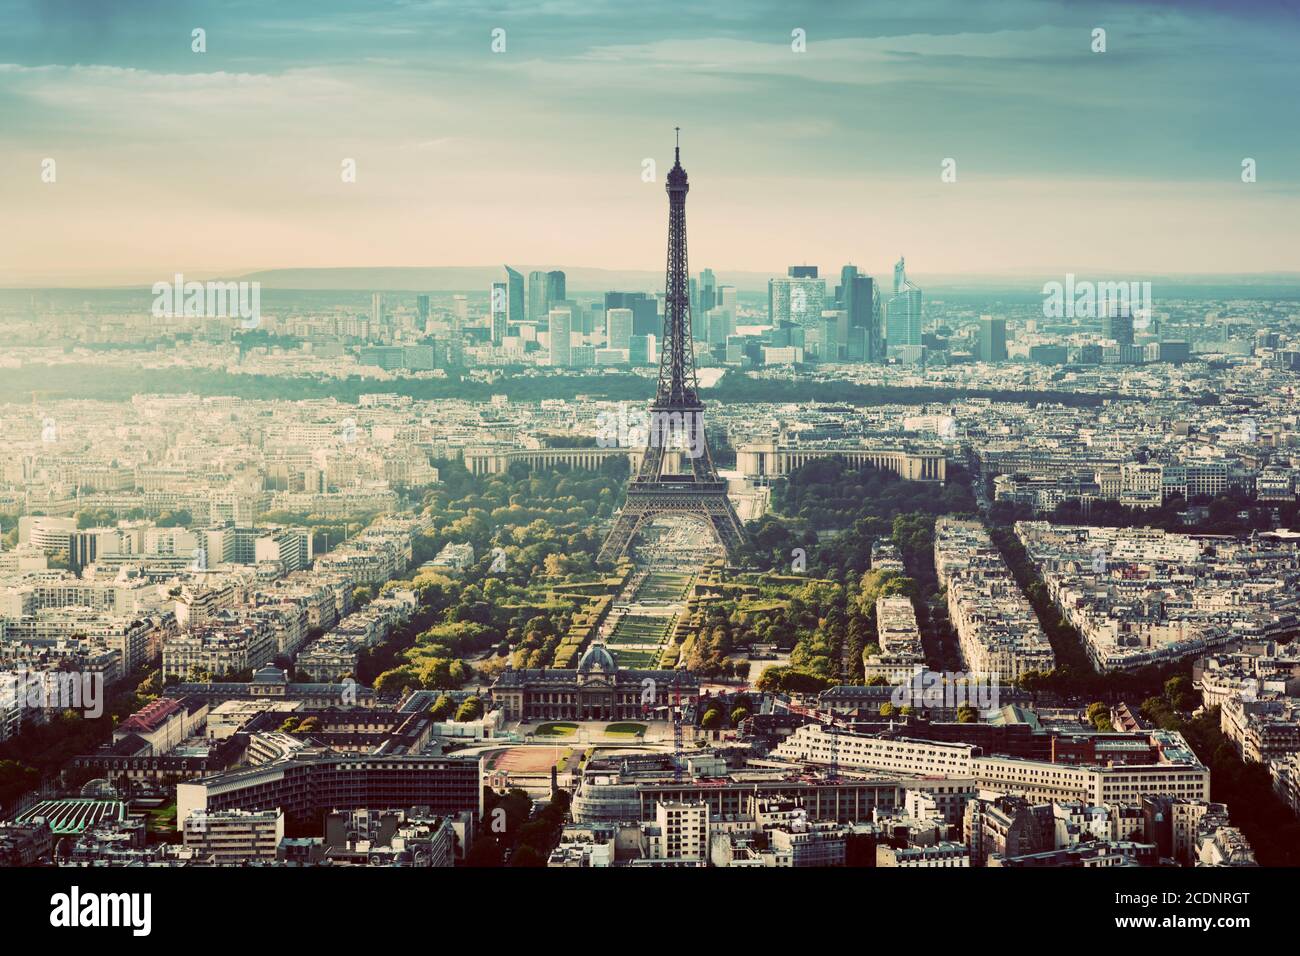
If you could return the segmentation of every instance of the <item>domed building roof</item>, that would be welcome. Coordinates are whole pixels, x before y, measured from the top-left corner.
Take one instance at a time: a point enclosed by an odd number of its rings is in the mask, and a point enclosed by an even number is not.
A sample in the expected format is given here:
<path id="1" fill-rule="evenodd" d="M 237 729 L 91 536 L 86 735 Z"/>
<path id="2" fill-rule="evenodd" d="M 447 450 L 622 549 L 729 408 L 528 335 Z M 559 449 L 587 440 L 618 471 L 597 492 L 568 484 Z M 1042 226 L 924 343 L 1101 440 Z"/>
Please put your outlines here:
<path id="1" fill-rule="evenodd" d="M 577 669 L 580 674 L 595 672 L 604 673 L 612 673 L 618 669 L 613 658 L 603 642 L 597 641 L 592 643 L 579 660 Z"/>

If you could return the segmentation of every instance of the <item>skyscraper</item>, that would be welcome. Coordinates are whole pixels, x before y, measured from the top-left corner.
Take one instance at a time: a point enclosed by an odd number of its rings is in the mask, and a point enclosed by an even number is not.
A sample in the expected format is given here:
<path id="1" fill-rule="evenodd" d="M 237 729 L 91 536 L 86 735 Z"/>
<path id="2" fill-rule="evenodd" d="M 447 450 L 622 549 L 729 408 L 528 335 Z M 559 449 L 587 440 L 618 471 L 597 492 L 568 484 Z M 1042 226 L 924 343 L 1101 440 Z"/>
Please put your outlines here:
<path id="1" fill-rule="evenodd" d="M 572 316 L 569 307 L 559 307 L 551 310 L 549 314 L 549 341 L 550 361 L 551 367 L 570 367 L 572 363 L 571 342 Z"/>
<path id="2" fill-rule="evenodd" d="M 980 318 L 977 358 L 983 362 L 1001 362 L 1006 360 L 1008 356 L 1006 341 L 1006 320 L 983 314 Z"/>
<path id="3" fill-rule="evenodd" d="M 430 312 L 430 298 L 428 294 L 417 295 L 417 310 L 419 321 L 419 327 L 421 331 L 427 331 Z"/>
<path id="4" fill-rule="evenodd" d="M 524 276 L 507 265 L 505 268 L 508 286 L 507 315 L 508 322 L 517 325 L 527 320 Z"/>
<path id="5" fill-rule="evenodd" d="M 700 307 L 706 311 L 713 308 L 716 303 L 716 292 L 717 284 L 715 276 L 712 270 L 708 268 L 701 270 L 699 281 Z"/>
<path id="6" fill-rule="evenodd" d="M 494 282 L 491 289 L 490 302 L 490 316 L 491 340 L 494 345 L 500 345 L 506 336 L 508 327 L 508 300 L 509 292 L 507 282 Z"/>
<path id="7" fill-rule="evenodd" d="M 714 307 L 716 303 L 716 280 L 711 269 L 703 269 L 700 273 L 697 285 L 696 301 L 692 310 L 692 333 L 696 342 L 706 341 L 708 336 L 708 319 L 709 313 Z"/>
<path id="8" fill-rule="evenodd" d="M 709 316 L 708 338 L 709 344 L 724 343 L 728 337 L 736 333 L 737 322 L 736 318 L 737 292 L 735 286 L 725 285 L 717 288 L 715 305 Z"/>
<path id="9" fill-rule="evenodd" d="M 384 304 L 384 298 L 382 293 L 372 292 L 371 319 L 371 330 L 372 334 L 377 334 L 382 327 L 385 313 Z"/>
<path id="10" fill-rule="evenodd" d="M 1110 303 L 1107 313 L 1103 315 L 1102 328 L 1102 338 L 1115 340 L 1118 345 L 1132 345 L 1134 341 L 1134 325 L 1132 312 L 1126 307 Z"/>
<path id="11" fill-rule="evenodd" d="M 562 270 L 554 270 L 547 273 L 547 301 L 551 304 L 567 300 L 566 275 Z"/>
<path id="12" fill-rule="evenodd" d="M 818 358 L 824 362 L 839 362 L 842 357 L 842 350 L 839 344 L 841 333 L 841 328 L 847 329 L 847 313 L 842 310 L 826 310 L 822 313 L 818 327 Z"/>
<path id="13" fill-rule="evenodd" d="M 613 349 L 629 349 L 633 331 L 633 311 L 626 308 L 615 308 L 606 311 L 606 329 L 607 347 Z"/>
<path id="14" fill-rule="evenodd" d="M 527 290 L 528 298 L 528 306 L 527 313 L 529 321 L 538 322 L 549 313 L 549 305 L 547 301 L 547 288 L 548 284 L 547 273 L 540 271 L 533 271 L 529 273 Z"/>
<path id="15" fill-rule="evenodd" d="M 825 306 L 825 281 L 816 276 L 817 267 L 790 267 L 790 276 L 769 279 L 769 324 L 776 326 L 783 322 L 791 322 L 801 325 L 815 323 Z"/>
<path id="16" fill-rule="evenodd" d="M 605 310 L 621 308 L 631 309 L 633 316 L 633 334 L 641 336 L 658 334 L 659 328 L 658 304 L 656 300 L 640 292 L 606 292 L 604 299 Z"/>
<path id="17" fill-rule="evenodd" d="M 844 348 L 844 357 L 849 361 L 873 361 L 878 358 L 879 346 L 879 335 L 876 325 L 876 307 L 874 282 L 871 277 L 859 273 L 856 266 L 846 265 L 841 269 L 840 306 L 846 318 L 840 330 L 840 340 L 838 344 Z"/>
<path id="18" fill-rule="evenodd" d="M 920 346 L 922 342 L 922 290 L 906 278 L 904 258 L 900 257 L 894 271 L 894 289 L 885 309 L 885 330 L 888 350 L 892 352 L 905 346 Z"/>

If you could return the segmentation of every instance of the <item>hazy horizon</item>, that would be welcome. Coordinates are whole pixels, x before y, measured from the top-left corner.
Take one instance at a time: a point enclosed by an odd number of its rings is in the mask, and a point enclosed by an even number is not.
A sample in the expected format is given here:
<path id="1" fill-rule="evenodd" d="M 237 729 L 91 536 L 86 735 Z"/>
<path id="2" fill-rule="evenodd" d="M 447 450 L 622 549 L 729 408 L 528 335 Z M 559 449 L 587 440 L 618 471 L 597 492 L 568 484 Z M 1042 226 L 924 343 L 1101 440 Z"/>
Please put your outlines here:
<path id="1" fill-rule="evenodd" d="M 181 273 L 186 281 L 257 281 L 265 292 L 342 293 L 449 294 L 464 293 L 486 295 L 491 282 L 500 280 L 502 266 L 479 265 L 462 267 L 346 267 L 260 270 L 242 273 Z M 1194 291 L 1213 299 L 1218 292 L 1281 296 L 1300 295 L 1300 272 L 1216 273 L 1142 273 L 1135 271 L 1120 275 L 1099 270 L 1074 274 L 1077 281 L 1153 280 L 1168 297 L 1182 297 Z M 1005 272 L 932 274 L 909 271 L 909 276 L 932 294 L 1039 295 L 1043 282 L 1064 280 L 1064 273 Z M 663 274 L 650 270 L 597 268 L 556 263 L 509 264 L 523 272 L 559 270 L 566 272 L 570 295 L 599 295 L 609 291 L 663 291 Z M 103 284 L 57 283 L 27 284 L 0 282 L 0 293 L 149 293 L 155 282 L 174 283 L 174 275 Z M 743 296 L 766 295 L 768 278 L 786 272 L 713 269 L 719 285 L 734 285 Z M 838 283 L 839 267 L 821 266 L 819 270 L 829 289 Z M 886 281 L 886 269 L 857 265 L 880 282 Z"/>

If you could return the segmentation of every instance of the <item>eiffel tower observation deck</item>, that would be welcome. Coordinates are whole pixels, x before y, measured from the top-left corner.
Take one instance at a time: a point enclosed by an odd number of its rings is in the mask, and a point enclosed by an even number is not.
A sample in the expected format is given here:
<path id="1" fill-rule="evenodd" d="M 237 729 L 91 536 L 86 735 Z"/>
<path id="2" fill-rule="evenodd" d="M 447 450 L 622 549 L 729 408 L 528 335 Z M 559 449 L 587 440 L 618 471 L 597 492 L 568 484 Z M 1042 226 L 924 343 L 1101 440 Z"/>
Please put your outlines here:
<path id="1" fill-rule="evenodd" d="M 667 175 L 666 188 L 669 199 L 669 218 L 665 310 L 657 394 L 651 406 L 646 450 L 637 473 L 630 479 L 624 504 L 597 558 L 610 563 L 627 554 L 642 529 L 657 519 L 674 516 L 694 519 L 708 527 L 720 546 L 730 555 L 744 539 L 743 527 L 726 493 L 727 485 L 717 474 L 706 438 L 691 335 L 685 204 L 689 183 L 680 161 L 680 144 L 678 140 L 674 165 Z"/>

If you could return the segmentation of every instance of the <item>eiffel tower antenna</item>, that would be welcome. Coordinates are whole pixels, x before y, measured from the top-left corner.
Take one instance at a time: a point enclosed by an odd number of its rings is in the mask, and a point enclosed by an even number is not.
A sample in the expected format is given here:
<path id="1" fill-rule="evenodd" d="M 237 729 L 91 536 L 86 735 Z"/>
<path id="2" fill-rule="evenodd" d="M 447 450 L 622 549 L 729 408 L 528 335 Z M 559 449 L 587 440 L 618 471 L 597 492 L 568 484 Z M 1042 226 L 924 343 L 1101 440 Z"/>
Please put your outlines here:
<path id="1" fill-rule="evenodd" d="M 650 434 L 640 467 L 628 486 L 626 500 L 597 558 L 601 561 L 614 561 L 626 554 L 640 531 L 657 517 L 676 515 L 696 518 L 707 524 L 720 545 L 729 555 L 744 539 L 744 531 L 712 461 L 705 432 L 691 333 L 685 206 L 689 183 L 680 161 L 680 128 L 676 128 L 675 163 L 665 179 L 669 202 L 669 219 L 664 320 L 657 391 L 650 410 Z M 688 473 L 669 472 L 682 459 L 689 461 Z"/>

